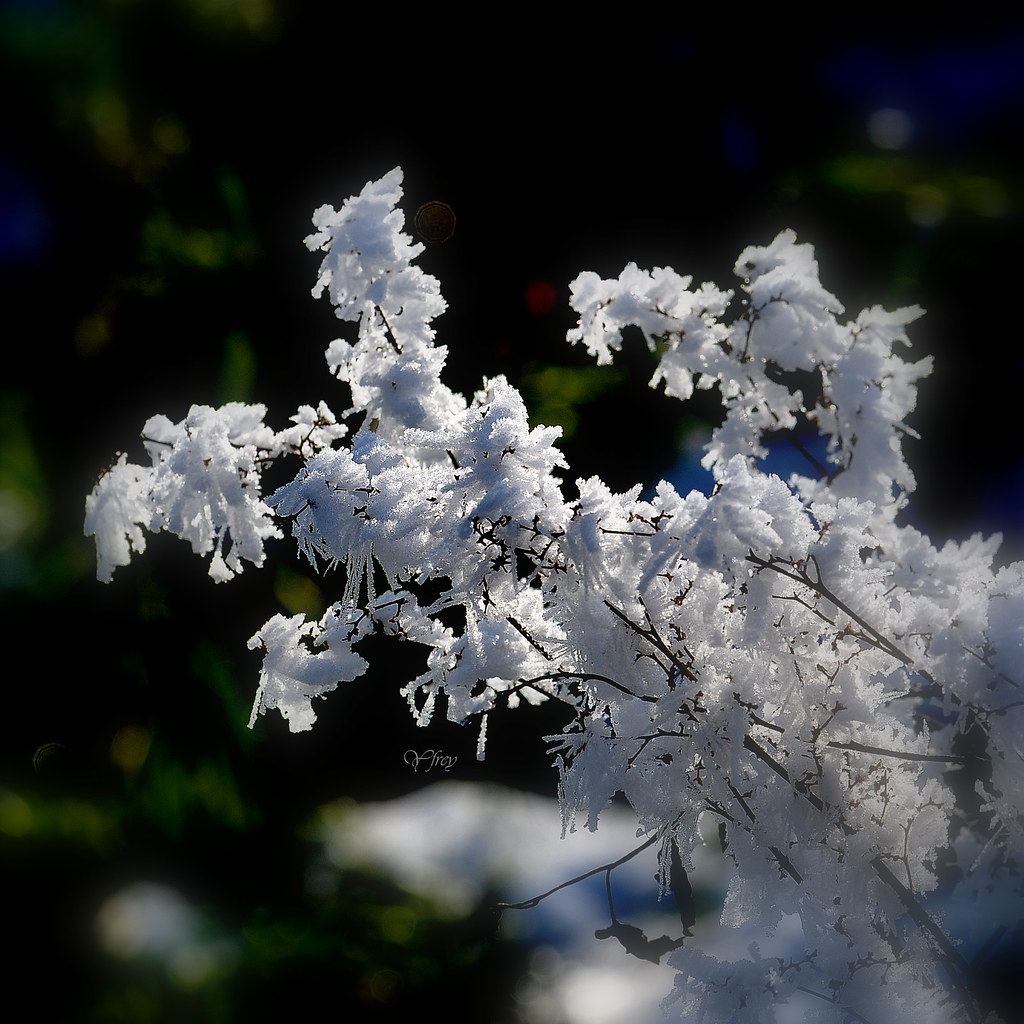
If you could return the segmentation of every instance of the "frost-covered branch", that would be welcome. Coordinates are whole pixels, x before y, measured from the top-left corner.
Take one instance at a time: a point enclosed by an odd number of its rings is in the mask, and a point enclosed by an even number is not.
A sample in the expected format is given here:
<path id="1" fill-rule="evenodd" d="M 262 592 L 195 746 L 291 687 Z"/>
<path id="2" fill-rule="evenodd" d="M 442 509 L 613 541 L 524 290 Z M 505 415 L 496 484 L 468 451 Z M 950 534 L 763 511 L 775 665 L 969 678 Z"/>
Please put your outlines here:
<path id="1" fill-rule="evenodd" d="M 404 233 L 398 168 L 340 206 L 318 208 L 307 246 L 322 256 L 314 296 L 326 294 L 353 334 L 327 345 L 327 367 L 350 391 L 351 406 L 337 418 L 324 403 L 302 408 L 280 432 L 265 424 L 264 406 L 193 407 L 179 423 L 158 415 L 142 428 L 148 466 L 119 457 L 86 501 L 86 531 L 97 539 L 98 575 L 104 581 L 145 547 L 147 533 L 167 531 L 187 541 L 219 582 L 265 560 L 265 542 L 288 531 L 314 570 L 338 568 L 337 600 L 318 621 L 275 615 L 249 641 L 264 657 L 252 718 L 276 708 L 295 731 L 313 727 L 320 699 L 366 672 L 364 639 L 381 634 L 421 645 L 426 669 L 403 687 L 414 720 L 425 727 L 439 710 L 456 723 L 479 723 L 478 756 L 484 757 L 487 719 L 522 702 L 563 701 L 573 718 L 551 742 L 566 830 L 596 826 L 616 794 L 630 802 L 647 845 L 659 844 L 659 878 L 685 878 L 707 814 L 720 822 L 732 874 L 721 923 L 770 935 L 784 919 L 798 921 L 803 945 L 790 956 L 719 960 L 685 940 L 650 940 L 614 915 L 607 933 L 637 955 L 667 957 L 678 978 L 673 1004 L 684 1020 L 769 1022 L 787 997 L 810 992 L 823 1011 L 879 1024 L 981 1021 L 988 1009 L 974 983 L 970 956 L 1016 926 L 1024 896 L 1024 776 L 1019 669 L 1024 652 L 1024 565 L 993 568 L 999 537 L 935 546 L 901 517 L 915 484 L 901 447 L 930 359 L 906 362 L 907 330 L 922 311 L 869 309 L 844 322 L 840 301 L 821 285 L 812 249 L 788 231 L 739 255 L 736 291 L 630 263 L 615 280 L 584 272 L 571 285 L 578 324 L 567 337 L 607 364 L 621 348 L 623 328 L 637 326 L 658 360 L 651 384 L 679 398 L 716 387 L 725 413 L 704 454 L 715 489 L 682 495 L 664 481 L 644 500 L 641 484 L 617 494 L 596 477 L 577 481 L 577 498 L 564 494 L 557 428 L 530 427 L 522 397 L 503 376 L 488 380 L 468 398 L 441 381 L 447 350 L 436 344 L 433 322 L 446 308 L 437 281 L 414 264 L 422 249 Z M 827 454 L 785 481 L 761 470 L 766 433 L 817 429 Z M 285 457 L 297 461 L 295 478 L 264 497 L 261 473 Z"/>

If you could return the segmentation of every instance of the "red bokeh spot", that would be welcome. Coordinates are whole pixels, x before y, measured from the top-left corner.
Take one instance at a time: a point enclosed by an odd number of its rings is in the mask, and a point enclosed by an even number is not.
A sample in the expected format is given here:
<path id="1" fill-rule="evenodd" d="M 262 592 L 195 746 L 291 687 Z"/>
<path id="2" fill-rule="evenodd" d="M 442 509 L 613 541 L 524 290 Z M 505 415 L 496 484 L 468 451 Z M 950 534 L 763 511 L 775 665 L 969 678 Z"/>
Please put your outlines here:
<path id="1" fill-rule="evenodd" d="M 532 280 L 527 284 L 525 292 L 525 300 L 528 311 L 533 315 L 538 316 L 545 315 L 553 309 L 558 299 L 558 293 L 554 286 L 543 280 Z"/>

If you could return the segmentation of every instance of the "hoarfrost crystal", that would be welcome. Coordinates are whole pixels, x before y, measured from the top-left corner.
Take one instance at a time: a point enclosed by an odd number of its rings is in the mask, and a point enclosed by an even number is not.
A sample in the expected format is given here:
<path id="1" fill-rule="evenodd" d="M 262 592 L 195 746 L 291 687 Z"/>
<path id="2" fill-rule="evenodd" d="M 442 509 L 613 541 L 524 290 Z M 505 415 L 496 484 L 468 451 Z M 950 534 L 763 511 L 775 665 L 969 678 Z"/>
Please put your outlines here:
<path id="1" fill-rule="evenodd" d="M 906 362 L 907 328 L 922 311 L 872 308 L 845 322 L 841 303 L 821 285 L 812 249 L 789 231 L 740 253 L 737 291 L 629 264 L 616 280 L 581 273 L 570 291 L 579 322 L 568 338 L 605 364 L 621 349 L 623 328 L 635 324 L 659 359 L 651 384 L 685 400 L 695 388 L 720 390 L 726 416 L 705 450 L 714 492 L 681 495 L 665 481 L 644 501 L 639 486 L 617 495 L 596 478 L 577 482 L 578 498 L 564 496 L 557 428 L 530 428 L 520 394 L 501 376 L 467 400 L 441 383 L 446 350 L 434 343 L 433 321 L 446 308 L 437 281 L 413 263 L 422 250 L 404 233 L 397 168 L 340 207 L 317 209 L 307 247 L 323 255 L 316 288 L 356 330 L 327 346 L 327 366 L 351 389 L 353 436 L 324 403 L 301 409 L 283 432 L 265 425 L 263 406 L 193 407 L 181 423 L 154 416 L 142 431 L 150 466 L 118 461 L 87 498 L 86 531 L 96 537 L 100 580 L 144 550 L 146 532 L 168 530 L 211 559 L 209 572 L 219 582 L 264 559 L 264 542 L 286 528 L 315 568 L 343 567 L 340 598 L 317 623 L 276 615 L 249 642 L 266 653 L 252 718 L 276 707 L 295 731 L 311 728 L 322 695 L 366 671 L 359 641 L 381 633 L 426 647 L 426 670 L 404 687 L 412 712 L 424 726 L 442 706 L 451 721 L 479 721 L 481 757 L 488 715 L 526 701 L 560 700 L 571 722 L 553 742 L 566 830 L 581 817 L 593 829 L 617 792 L 632 804 L 641 831 L 662 845 L 661 861 L 684 875 L 707 815 L 722 825 L 734 871 L 722 923 L 773 929 L 784 919 L 799 921 L 804 945 L 799 956 L 720 962 L 682 938 L 668 945 L 682 1019 L 770 1021 L 787 998 L 802 992 L 828 1013 L 875 1021 L 982 1021 L 990 1008 L 974 983 L 967 953 L 1017 926 L 1021 905 L 1022 775 L 1020 672 L 1024 627 L 1024 570 L 992 567 L 999 538 L 936 547 L 897 517 L 915 486 L 900 445 L 930 361 Z M 757 468 L 765 434 L 801 425 L 815 427 L 826 443 L 826 462 L 784 481 Z M 302 460 L 294 480 L 263 498 L 260 473 L 271 460 Z M 961 900 L 973 901 L 969 929 L 952 934 Z"/>

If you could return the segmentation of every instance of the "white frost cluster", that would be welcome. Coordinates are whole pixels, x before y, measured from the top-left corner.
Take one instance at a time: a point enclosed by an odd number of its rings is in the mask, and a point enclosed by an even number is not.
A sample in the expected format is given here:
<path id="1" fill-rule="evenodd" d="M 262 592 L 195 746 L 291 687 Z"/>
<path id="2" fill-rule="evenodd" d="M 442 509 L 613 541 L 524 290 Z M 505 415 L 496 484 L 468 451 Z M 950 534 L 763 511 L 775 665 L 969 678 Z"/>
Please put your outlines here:
<path id="1" fill-rule="evenodd" d="M 659 342 L 665 347 L 650 385 L 664 381 L 666 393 L 686 400 L 696 388 L 720 387 L 727 418 L 714 433 L 703 463 L 717 475 L 734 454 L 764 458 L 763 433 L 795 427 L 799 415 L 811 420 L 828 442 L 829 471 L 825 479 L 797 476 L 789 483 L 805 501 L 849 495 L 872 502 L 894 515 L 914 488 L 914 479 L 902 456 L 900 436 L 914 433 L 904 421 L 916 404 L 916 381 L 931 371 L 930 357 L 908 365 L 894 350 L 895 344 L 910 346 L 903 328 L 923 313 L 917 306 L 889 312 L 877 307 L 862 312 L 854 322 L 841 323 L 842 304 L 821 286 L 811 245 L 797 243 L 794 231 L 782 231 L 768 247 L 747 247 L 734 266 L 745 296 L 742 315 L 728 325 L 721 321 L 735 294 L 707 283 L 691 292 L 691 280 L 663 267 L 648 273 L 629 263 L 617 280 L 602 280 L 592 272 L 581 273 L 571 286 L 573 308 L 580 314 L 579 326 L 568 334 L 570 343 L 582 342 L 599 363 L 610 363 L 621 344 L 622 327 L 639 326 L 653 352 Z M 821 393 L 812 397 L 785 382 L 786 373 L 808 371 Z"/>
<path id="2" fill-rule="evenodd" d="M 305 405 L 292 418 L 294 426 L 277 433 L 264 425 L 265 406 L 230 403 L 219 409 L 194 405 L 184 420 L 175 424 L 162 414 L 152 417 L 143 427 L 143 440 L 152 464 L 148 468 L 129 464 L 122 452 L 113 466 L 103 474 L 86 503 L 85 533 L 96 538 L 99 579 L 108 583 L 117 567 L 129 564 L 132 552 L 145 551 L 145 532 L 165 530 L 189 541 L 196 555 L 212 553 L 209 574 L 219 583 L 242 571 L 242 560 L 261 566 L 264 558 L 264 539 L 282 536 L 260 494 L 260 468 L 287 451 L 317 450 L 348 433 L 322 402 L 317 411 Z"/>
<path id="3" fill-rule="evenodd" d="M 572 501 L 563 493 L 557 428 L 530 428 L 520 394 L 499 376 L 468 400 L 440 382 L 445 354 L 430 324 L 445 308 L 437 282 L 413 264 L 420 251 L 403 232 L 398 168 L 337 209 L 320 207 L 307 246 L 324 254 L 316 287 L 357 330 L 327 347 L 328 366 L 350 389 L 359 427 L 351 438 L 325 405 L 303 408 L 281 433 L 263 425 L 264 407 L 193 408 L 181 424 L 156 416 L 143 428 L 149 468 L 118 460 L 87 500 L 86 531 L 96 537 L 101 580 L 144 548 L 146 531 L 168 530 L 208 555 L 217 581 L 264 560 L 264 541 L 285 525 L 314 568 L 342 567 L 339 599 L 317 623 L 275 615 L 249 642 L 266 654 L 253 716 L 276 707 L 295 731 L 312 727 L 317 699 L 366 670 L 359 641 L 379 633 L 424 646 L 426 670 L 404 687 L 412 712 L 424 726 L 439 709 L 455 722 L 480 721 L 482 737 L 489 713 L 525 701 L 559 700 L 571 724 L 553 740 L 566 830 L 582 818 L 593 829 L 615 795 L 622 793 L 679 878 L 712 820 L 720 824 L 735 872 L 721 920 L 767 930 L 799 920 L 805 955 L 723 962 L 681 940 L 670 956 L 684 1020 L 768 1022 L 795 992 L 821 1006 L 821 1020 L 982 1021 L 989 1009 L 972 985 L 969 951 L 1014 930 L 1022 907 L 1021 659 L 1024 654 L 1024 568 L 992 568 L 999 538 L 936 547 L 897 518 L 915 484 L 900 447 L 928 361 L 905 362 L 906 328 L 922 311 L 872 308 L 845 322 L 839 301 L 821 286 L 812 249 L 785 230 L 768 246 L 747 248 L 737 260 L 738 293 L 630 263 L 616 280 L 582 273 L 571 289 L 580 324 L 568 335 L 604 364 L 614 359 L 624 326 L 637 325 L 660 358 L 652 383 L 685 400 L 697 388 L 719 388 L 726 414 L 704 457 L 717 482 L 712 494 L 681 494 L 664 482 L 649 500 L 583 479 Z M 827 442 L 827 462 L 784 481 L 757 468 L 765 432 L 813 426 Z M 304 460 L 293 481 L 263 499 L 260 470 L 287 454 Z M 970 929 L 950 934 L 965 899 L 975 901 Z"/>

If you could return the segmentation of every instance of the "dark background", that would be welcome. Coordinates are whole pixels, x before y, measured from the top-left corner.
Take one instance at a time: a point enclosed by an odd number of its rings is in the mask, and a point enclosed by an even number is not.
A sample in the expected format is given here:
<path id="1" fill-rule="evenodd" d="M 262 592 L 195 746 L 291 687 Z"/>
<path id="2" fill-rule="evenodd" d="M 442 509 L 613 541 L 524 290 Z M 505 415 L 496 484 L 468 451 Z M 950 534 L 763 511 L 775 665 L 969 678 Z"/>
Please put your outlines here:
<path id="1" fill-rule="evenodd" d="M 789 227 L 816 246 L 823 282 L 854 316 L 863 305 L 920 303 L 929 313 L 911 328 L 915 357 L 936 356 L 913 421 L 925 440 L 906 446 L 920 483 L 911 518 L 938 538 L 1003 530 L 1008 559 L 1022 556 L 1024 469 L 1017 442 L 1022 375 L 1019 305 L 1024 27 L 1019 21 L 873 22 L 799 26 L 771 17 L 588 17 L 585 25 L 560 21 L 552 5 L 531 4 L 472 15 L 268 0 L 0 3 L 4 135 L 0 139 L 0 280 L 4 317 L 0 407 L 0 597 L 9 655 L 0 751 L 0 852 L 8 932 L 25 962 L 62 979 L 35 1004 L 53 1020 L 261 1020 L 325 996 L 364 1019 L 395 1019 L 445 999 L 449 1020 L 508 1020 L 518 953 L 493 947 L 488 916 L 453 926 L 429 917 L 403 949 L 373 939 L 372 908 L 408 899 L 382 879 L 354 879 L 348 893 L 313 907 L 303 887 L 303 825 L 325 800 L 386 798 L 424 784 L 401 761 L 406 748 L 435 746 L 459 757 L 460 778 L 495 779 L 552 796 L 556 780 L 541 738 L 565 724 L 556 709 L 530 709 L 492 724 L 488 761 L 474 763 L 475 735 L 439 722 L 426 734 L 413 728 L 398 688 L 419 670 L 416 655 L 381 647 L 369 676 L 325 701 L 314 732 L 291 737 L 277 715 L 245 730 L 260 661 L 244 642 L 273 613 L 315 610 L 334 599 L 331 580 L 315 580 L 284 541 L 272 545 L 267 569 L 215 587 L 183 544 L 161 537 L 108 587 L 95 582 L 92 544 L 81 536 L 85 496 L 118 449 L 139 460 L 138 430 L 154 412 L 181 419 L 192 403 L 263 401 L 279 427 L 301 402 L 347 408 L 347 392 L 327 375 L 322 350 L 341 330 L 327 302 L 309 298 L 318 260 L 301 246 L 315 206 L 339 203 L 397 164 L 404 167 L 407 217 L 428 199 L 450 203 L 459 220 L 452 239 L 428 247 L 421 264 L 440 278 L 449 309 L 435 326 L 450 351 L 448 383 L 467 392 L 498 372 L 522 388 L 539 421 L 563 423 L 572 479 L 597 474 L 619 489 L 672 471 L 684 430 L 716 416 L 710 400 L 683 407 L 644 388 L 653 364 L 642 344 L 628 345 L 616 371 L 591 372 L 585 354 L 567 347 L 569 281 L 584 268 L 615 276 L 626 262 L 667 266 L 728 287 L 738 251 Z M 251 938 L 240 966 L 196 994 L 100 954 L 89 923 L 103 897 L 139 877 L 171 883 Z M 884 107 L 904 111 L 910 131 L 898 149 L 872 141 L 868 118 Z M 308 940 L 284 947 L 259 930 L 266 919 L 300 924 Z M 404 980 L 382 999 L 366 981 L 382 963 Z M 476 951 L 451 961 L 436 950 L 459 947 Z"/>

